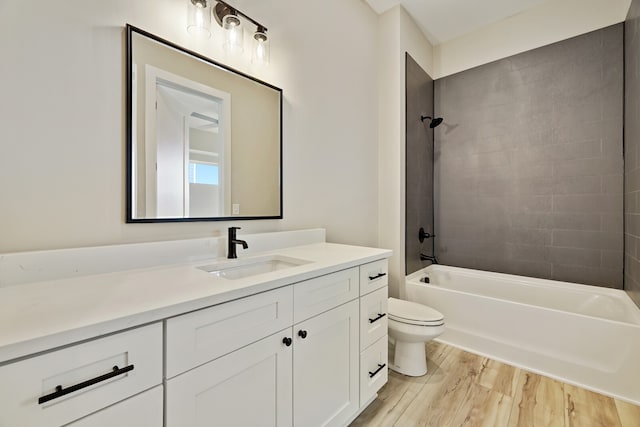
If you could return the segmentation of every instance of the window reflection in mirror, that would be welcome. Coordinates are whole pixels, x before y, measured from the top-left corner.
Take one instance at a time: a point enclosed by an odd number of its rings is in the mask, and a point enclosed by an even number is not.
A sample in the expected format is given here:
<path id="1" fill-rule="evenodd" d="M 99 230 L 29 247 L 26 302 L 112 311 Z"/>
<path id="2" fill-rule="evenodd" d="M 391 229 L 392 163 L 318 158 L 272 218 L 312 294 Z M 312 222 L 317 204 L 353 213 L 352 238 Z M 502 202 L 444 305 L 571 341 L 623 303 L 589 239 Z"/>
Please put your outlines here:
<path id="1" fill-rule="evenodd" d="M 132 222 L 282 218 L 281 167 L 281 90 L 265 83 L 234 71 L 128 25 L 129 119 L 127 221 Z"/>

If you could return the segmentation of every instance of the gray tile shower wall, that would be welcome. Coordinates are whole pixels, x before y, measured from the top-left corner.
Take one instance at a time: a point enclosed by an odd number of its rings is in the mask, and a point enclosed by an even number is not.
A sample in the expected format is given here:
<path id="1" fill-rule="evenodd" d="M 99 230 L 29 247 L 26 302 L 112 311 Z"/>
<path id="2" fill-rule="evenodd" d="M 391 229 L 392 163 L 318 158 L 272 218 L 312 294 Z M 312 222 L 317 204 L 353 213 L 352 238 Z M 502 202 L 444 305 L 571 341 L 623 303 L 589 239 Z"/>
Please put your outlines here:
<path id="1" fill-rule="evenodd" d="M 625 289 L 632 299 L 640 306 L 640 0 L 633 0 L 625 24 L 625 221 L 626 225 L 625 234 Z"/>
<path id="2" fill-rule="evenodd" d="M 420 262 L 420 251 L 428 255 L 433 255 L 432 239 L 427 239 L 421 245 L 418 239 L 418 231 L 422 226 L 429 234 L 433 234 L 433 130 L 429 128 L 429 122 L 420 120 L 421 116 L 428 116 L 433 117 L 433 80 L 413 59 L 410 55 L 406 53 L 406 209 L 405 246 L 406 274 L 412 273 L 429 264 Z"/>
<path id="3" fill-rule="evenodd" d="M 446 77 L 435 81 L 435 114 L 444 117 L 444 124 L 435 129 L 435 192 L 436 254 L 442 264 L 617 288 L 623 285 L 623 23 Z"/>

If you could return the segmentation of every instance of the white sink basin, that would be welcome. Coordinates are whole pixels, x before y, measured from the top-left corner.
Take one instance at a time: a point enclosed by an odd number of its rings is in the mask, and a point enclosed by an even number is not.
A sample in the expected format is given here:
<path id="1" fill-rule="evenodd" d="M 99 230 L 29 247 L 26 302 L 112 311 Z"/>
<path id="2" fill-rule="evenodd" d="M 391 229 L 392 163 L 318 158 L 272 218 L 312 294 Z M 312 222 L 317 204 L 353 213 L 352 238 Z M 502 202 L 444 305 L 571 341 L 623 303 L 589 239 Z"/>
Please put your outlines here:
<path id="1" fill-rule="evenodd" d="M 214 276 L 232 280 L 239 279 L 294 267 L 310 263 L 311 261 L 300 259 L 279 255 L 267 255 L 263 256 L 223 261 L 209 265 L 196 267 L 207 272 Z"/>

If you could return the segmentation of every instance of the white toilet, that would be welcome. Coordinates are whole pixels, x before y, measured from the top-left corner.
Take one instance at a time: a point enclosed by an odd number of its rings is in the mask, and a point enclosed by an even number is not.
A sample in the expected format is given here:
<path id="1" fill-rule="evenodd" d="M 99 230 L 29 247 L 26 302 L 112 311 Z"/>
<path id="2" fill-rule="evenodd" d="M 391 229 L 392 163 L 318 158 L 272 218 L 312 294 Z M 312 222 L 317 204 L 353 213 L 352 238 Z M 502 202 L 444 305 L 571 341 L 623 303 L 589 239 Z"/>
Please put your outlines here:
<path id="1" fill-rule="evenodd" d="M 441 335 L 444 331 L 444 316 L 436 310 L 427 306 L 417 303 L 389 297 L 388 302 L 388 330 L 391 341 L 396 343 L 393 361 L 389 363 L 389 368 L 399 373 L 410 376 L 421 376 L 427 373 L 425 343 Z"/>

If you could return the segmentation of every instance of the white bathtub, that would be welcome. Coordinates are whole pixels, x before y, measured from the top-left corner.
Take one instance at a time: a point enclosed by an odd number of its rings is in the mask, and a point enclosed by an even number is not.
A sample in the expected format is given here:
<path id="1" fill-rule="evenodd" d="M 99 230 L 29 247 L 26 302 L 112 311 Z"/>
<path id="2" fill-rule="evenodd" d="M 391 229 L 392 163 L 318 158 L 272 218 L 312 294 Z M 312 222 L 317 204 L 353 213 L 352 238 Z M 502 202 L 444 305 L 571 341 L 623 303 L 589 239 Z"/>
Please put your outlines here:
<path id="1" fill-rule="evenodd" d="M 624 291 L 548 280 L 437 265 L 433 265 L 406 277 L 407 299 L 433 307 L 445 315 L 446 332 L 437 340 L 450 345 L 597 392 L 640 405 L 640 311 Z M 425 275 L 430 278 L 429 285 L 420 281 Z"/>

